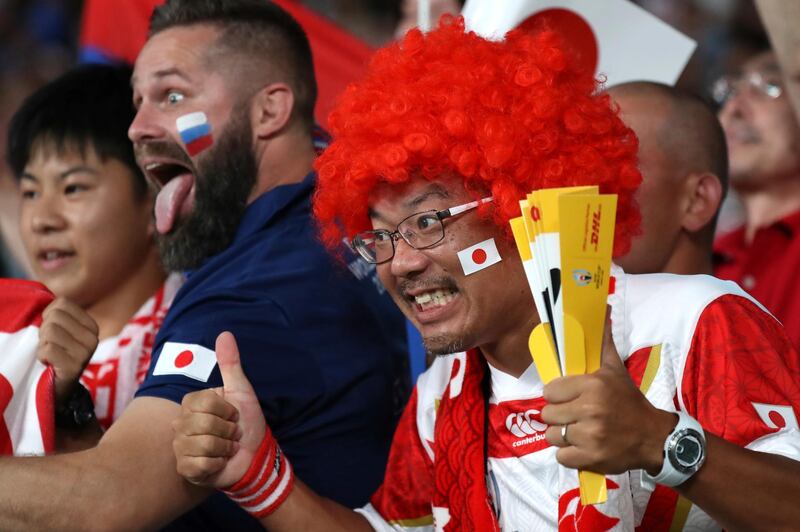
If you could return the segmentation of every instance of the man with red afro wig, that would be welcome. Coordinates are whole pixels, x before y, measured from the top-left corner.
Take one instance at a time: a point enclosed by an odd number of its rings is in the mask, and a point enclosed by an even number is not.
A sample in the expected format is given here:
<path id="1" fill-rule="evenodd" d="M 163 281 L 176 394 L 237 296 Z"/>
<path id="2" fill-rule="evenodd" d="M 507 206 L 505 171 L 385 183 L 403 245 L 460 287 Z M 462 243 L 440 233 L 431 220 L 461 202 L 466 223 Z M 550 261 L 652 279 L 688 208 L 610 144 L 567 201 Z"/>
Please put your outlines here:
<path id="1" fill-rule="evenodd" d="M 435 182 L 445 175 L 457 176 L 473 197 L 494 196 L 492 215 L 498 226 L 508 228 L 508 219 L 519 215 L 519 199 L 532 189 L 588 184 L 599 185 L 602 192 L 619 194 L 616 252 L 627 251 L 631 236 L 638 228 L 640 218 L 632 197 L 642 179 L 636 167 L 637 142 L 635 136 L 611 110 L 608 98 L 592 96 L 596 86 L 592 74 L 573 69 L 554 32 L 510 34 L 504 43 L 487 41 L 474 34 L 465 34 L 459 20 L 445 21 L 440 29 L 424 37 L 419 31 L 410 31 L 403 41 L 378 52 L 367 76 L 360 84 L 348 87 L 330 118 L 331 129 L 338 135 L 337 140 L 318 161 L 319 184 L 314 207 L 325 241 L 334 248 L 342 238 L 373 227 L 368 215 L 369 197 L 381 183 L 400 186 L 420 177 Z"/>
<path id="2" fill-rule="evenodd" d="M 593 374 L 563 377 L 543 386 L 528 350 L 528 334 L 540 322 L 506 222 L 519 214 L 518 200 L 532 189 L 590 184 L 619 197 L 615 252 L 624 254 L 640 220 L 632 197 L 641 179 L 636 167 L 637 140 L 619 119 L 589 73 L 577 71 L 555 34 L 544 29 L 531 34 L 512 32 L 501 42 L 489 42 L 465 31 L 461 19 L 446 19 L 428 36 L 415 31 L 375 56 L 365 81 L 348 88 L 330 120 L 335 140 L 317 163 L 320 176 L 314 206 L 324 241 L 334 249 L 345 237 L 377 271 L 398 305 L 419 329 L 430 352 L 441 355 L 420 378 L 396 432 L 384 482 L 366 507 L 353 512 L 316 495 L 294 477 L 261 415 L 230 335 L 220 335 L 216 349 L 225 388 L 185 396 L 183 417 L 175 424 L 177 468 L 190 482 L 221 488 L 271 530 L 623 530 L 717 529 L 790 529 L 800 520 L 796 500 L 800 445 L 796 413 L 800 407 L 800 361 L 777 321 L 735 285 L 704 276 L 628 275 L 614 266 L 615 283 L 601 369 Z M 592 507 L 580 504 L 577 468 L 607 474 L 608 501 Z"/>

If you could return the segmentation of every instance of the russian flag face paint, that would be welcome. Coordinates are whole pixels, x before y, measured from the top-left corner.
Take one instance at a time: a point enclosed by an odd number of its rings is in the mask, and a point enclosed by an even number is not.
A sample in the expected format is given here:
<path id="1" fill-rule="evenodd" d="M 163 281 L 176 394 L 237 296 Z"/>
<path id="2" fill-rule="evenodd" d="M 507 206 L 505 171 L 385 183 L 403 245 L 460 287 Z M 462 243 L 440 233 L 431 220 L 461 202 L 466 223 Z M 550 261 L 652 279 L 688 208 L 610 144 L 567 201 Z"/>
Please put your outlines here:
<path id="1" fill-rule="evenodd" d="M 211 127 L 204 112 L 195 112 L 178 117 L 176 121 L 177 128 L 182 140 L 185 145 L 190 156 L 195 156 L 213 144 L 213 139 L 211 133 Z"/>
<path id="2" fill-rule="evenodd" d="M 498 263 L 502 260 L 497 250 L 494 238 L 491 238 L 469 247 L 457 253 L 460 262 L 465 275 L 469 275 L 484 269 Z"/>

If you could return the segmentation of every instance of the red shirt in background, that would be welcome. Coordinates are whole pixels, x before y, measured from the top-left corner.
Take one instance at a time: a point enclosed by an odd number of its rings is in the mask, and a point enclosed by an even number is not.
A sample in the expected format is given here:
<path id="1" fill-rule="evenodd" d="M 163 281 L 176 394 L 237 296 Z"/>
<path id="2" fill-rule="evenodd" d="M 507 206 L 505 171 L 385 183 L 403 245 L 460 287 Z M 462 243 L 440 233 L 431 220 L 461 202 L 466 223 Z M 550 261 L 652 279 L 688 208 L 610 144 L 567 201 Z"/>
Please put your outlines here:
<path id="1" fill-rule="evenodd" d="M 718 238 L 714 245 L 714 272 L 717 277 L 736 282 L 762 304 L 782 322 L 789 336 L 796 346 L 800 346 L 800 210 L 764 228 L 759 229 L 749 245 L 744 241 L 744 227 Z"/>

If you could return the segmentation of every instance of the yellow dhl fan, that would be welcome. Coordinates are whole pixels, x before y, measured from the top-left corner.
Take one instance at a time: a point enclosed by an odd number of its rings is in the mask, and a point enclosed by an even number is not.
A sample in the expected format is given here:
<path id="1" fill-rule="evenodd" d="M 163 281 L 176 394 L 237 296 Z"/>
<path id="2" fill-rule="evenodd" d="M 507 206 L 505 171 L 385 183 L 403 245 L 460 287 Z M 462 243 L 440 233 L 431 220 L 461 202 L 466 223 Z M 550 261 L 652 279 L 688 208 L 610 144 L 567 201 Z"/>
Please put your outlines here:
<path id="1" fill-rule="evenodd" d="M 615 223 L 617 195 L 599 194 L 597 186 L 540 189 L 529 193 L 520 203 L 522 216 L 509 220 L 540 321 L 529 336 L 529 349 L 539 374 L 545 384 L 562 375 L 575 375 L 593 372 L 599 369 L 608 292 Z M 605 502 L 607 498 L 605 476 L 589 471 L 579 471 L 581 503 L 585 505 Z"/>

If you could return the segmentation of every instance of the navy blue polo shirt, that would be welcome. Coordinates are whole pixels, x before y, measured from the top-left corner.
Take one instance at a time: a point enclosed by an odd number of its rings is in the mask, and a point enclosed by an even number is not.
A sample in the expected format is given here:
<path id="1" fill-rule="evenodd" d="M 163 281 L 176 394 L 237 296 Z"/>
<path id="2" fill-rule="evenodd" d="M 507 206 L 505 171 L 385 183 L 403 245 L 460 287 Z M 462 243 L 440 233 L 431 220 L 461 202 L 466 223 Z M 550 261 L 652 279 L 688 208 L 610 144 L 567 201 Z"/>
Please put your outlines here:
<path id="1" fill-rule="evenodd" d="M 352 257 L 342 263 L 333 259 L 319 243 L 310 214 L 310 200 L 315 181 L 312 173 L 302 183 L 280 186 L 262 195 L 248 206 L 231 246 L 188 275 L 187 283 L 178 292 L 156 339 L 150 370 L 136 396 L 160 397 L 180 403 L 186 393 L 223 384 L 217 366 L 199 378 L 176 374 L 153 374 L 163 349 L 166 359 L 173 343 L 194 344 L 213 350 L 217 335 L 225 329 L 234 333 L 240 350 L 243 368 L 258 394 L 266 419 L 298 476 L 316 492 L 350 507 L 362 506 L 381 483 L 395 425 L 410 391 L 404 319 L 375 276 L 374 269 Z M 223 496 L 218 493 L 174 524 L 176 528 L 206 529 L 237 529 L 258 524 Z"/>

